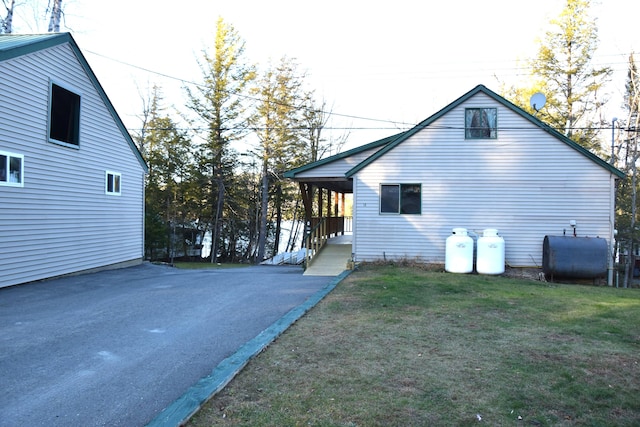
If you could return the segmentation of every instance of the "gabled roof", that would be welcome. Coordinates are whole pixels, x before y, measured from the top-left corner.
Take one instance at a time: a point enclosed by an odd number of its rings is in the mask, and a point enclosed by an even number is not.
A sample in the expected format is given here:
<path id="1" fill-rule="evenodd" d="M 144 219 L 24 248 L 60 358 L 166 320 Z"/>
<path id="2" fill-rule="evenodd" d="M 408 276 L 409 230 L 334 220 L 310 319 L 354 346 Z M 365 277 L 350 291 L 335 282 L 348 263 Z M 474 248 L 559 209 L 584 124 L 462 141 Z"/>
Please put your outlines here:
<path id="1" fill-rule="evenodd" d="M 343 159 L 369 150 L 381 147 L 394 140 L 405 132 L 387 137 L 355 148 L 302 166 L 291 170 L 284 173 L 284 177 L 289 178 L 295 178 L 297 174 L 310 170 L 323 165 L 331 163 L 337 160 Z"/>
<path id="2" fill-rule="evenodd" d="M 580 145 L 533 116 L 514 104 L 482 85 L 478 85 L 473 89 L 428 118 L 421 122 L 413 128 L 399 135 L 385 147 L 354 167 L 346 173 L 346 177 L 351 177 L 359 171 L 376 160 L 411 136 L 415 134 L 446 114 L 450 111 L 479 93 L 483 93 L 521 116 L 577 151 L 591 160 L 620 178 L 624 178 L 625 174 L 621 171 Z"/>
<path id="3" fill-rule="evenodd" d="M 428 126 L 452 110 L 479 93 L 483 93 L 530 122 L 588 158 L 592 161 L 620 178 L 624 178 L 624 173 L 588 150 L 546 124 L 509 101 L 482 85 L 478 85 L 473 89 L 409 130 L 339 154 L 308 164 L 285 173 L 285 177 L 295 179 L 297 174 L 370 149 L 377 147 L 383 147 L 345 173 L 344 178 L 349 179 L 358 172 L 384 155 L 410 137 Z"/>
<path id="4" fill-rule="evenodd" d="M 68 33 L 49 33 L 45 34 L 0 34 L 0 62 L 60 45 L 68 43 L 104 103 L 131 149 L 145 171 L 149 171 L 147 165 L 141 154 L 105 92 L 72 36 Z"/>

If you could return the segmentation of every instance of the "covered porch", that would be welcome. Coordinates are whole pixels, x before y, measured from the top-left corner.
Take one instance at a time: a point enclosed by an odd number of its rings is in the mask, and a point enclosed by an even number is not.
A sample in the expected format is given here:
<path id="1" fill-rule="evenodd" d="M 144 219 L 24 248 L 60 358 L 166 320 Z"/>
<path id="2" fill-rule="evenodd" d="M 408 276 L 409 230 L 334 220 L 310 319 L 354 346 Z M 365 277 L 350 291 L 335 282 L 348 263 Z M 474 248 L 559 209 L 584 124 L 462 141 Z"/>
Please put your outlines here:
<path id="1" fill-rule="evenodd" d="M 338 274 L 348 268 L 348 264 L 352 258 L 352 224 L 353 220 L 352 216 L 346 214 L 346 195 L 353 192 L 352 180 L 344 178 L 294 178 L 299 184 L 305 212 L 305 230 L 304 245 L 306 249 L 305 274 L 320 275 L 333 275 Z"/>

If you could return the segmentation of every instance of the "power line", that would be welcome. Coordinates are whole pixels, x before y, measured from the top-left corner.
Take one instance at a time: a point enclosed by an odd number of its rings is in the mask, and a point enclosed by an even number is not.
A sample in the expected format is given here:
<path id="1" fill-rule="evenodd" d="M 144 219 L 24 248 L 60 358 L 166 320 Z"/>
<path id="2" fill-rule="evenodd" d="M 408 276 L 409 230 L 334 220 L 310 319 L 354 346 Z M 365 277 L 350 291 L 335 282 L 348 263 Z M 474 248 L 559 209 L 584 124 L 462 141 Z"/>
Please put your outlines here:
<path id="1" fill-rule="evenodd" d="M 187 85 L 192 85 L 197 87 L 206 88 L 206 86 L 200 83 L 159 72 L 143 67 L 113 58 L 88 50 L 86 52 L 123 65 L 137 69 L 173 80 L 175 80 Z M 404 125 L 410 124 L 409 123 L 390 120 L 372 118 L 348 114 L 336 113 L 331 111 L 321 110 L 317 110 L 324 114 L 347 118 L 361 120 Z M 264 101 L 263 99 L 244 94 L 228 93 L 231 95 L 250 100 L 260 102 Z M 310 110 L 316 110 L 304 107 L 303 108 Z M 295 108 L 301 108 L 299 107 L 291 106 Z"/>
<path id="2" fill-rule="evenodd" d="M 338 113 L 331 111 L 321 110 L 301 107 L 308 110 L 315 110 L 327 115 L 351 119 L 393 124 L 394 128 L 339 127 L 325 127 L 326 130 L 399 130 L 412 128 L 416 124 L 407 122 L 367 117 L 350 114 Z M 202 88 L 207 88 L 204 84 L 171 75 L 133 64 L 92 51 L 86 49 L 86 52 L 105 59 L 152 74 L 180 82 L 184 85 L 189 85 Z M 438 75 L 439 73 L 443 73 L 451 78 L 451 72 L 457 70 L 445 70 L 441 69 L 434 70 L 433 64 L 427 69 L 435 71 L 426 71 L 426 74 Z M 228 92 L 231 95 L 257 102 L 263 102 L 263 99 L 253 96 Z M 530 67 L 512 67 L 498 68 L 497 71 L 502 70 L 513 71 L 530 72 Z M 597 62 L 593 66 L 607 66 L 629 64 L 626 62 L 602 63 Z M 610 55 L 602 55 L 597 58 L 608 57 L 627 57 L 629 54 L 614 54 Z M 424 71 L 418 72 L 406 72 L 409 74 L 414 74 L 418 79 L 425 75 Z M 483 62 L 476 61 L 475 64 L 483 65 Z M 193 128 L 185 130 L 200 130 L 197 128 Z M 584 129 L 586 128 L 573 128 L 575 130 Z M 288 105 L 294 108 L 302 108 L 290 105 Z M 505 60 L 504 63 L 514 62 Z M 525 74 L 515 74 L 513 75 L 520 76 Z M 622 69 L 615 69 L 615 71 L 622 71 Z M 395 71 L 394 76 L 399 75 Z M 234 129 L 238 128 L 229 128 L 229 130 Z M 266 128 L 260 130 L 266 130 Z"/>

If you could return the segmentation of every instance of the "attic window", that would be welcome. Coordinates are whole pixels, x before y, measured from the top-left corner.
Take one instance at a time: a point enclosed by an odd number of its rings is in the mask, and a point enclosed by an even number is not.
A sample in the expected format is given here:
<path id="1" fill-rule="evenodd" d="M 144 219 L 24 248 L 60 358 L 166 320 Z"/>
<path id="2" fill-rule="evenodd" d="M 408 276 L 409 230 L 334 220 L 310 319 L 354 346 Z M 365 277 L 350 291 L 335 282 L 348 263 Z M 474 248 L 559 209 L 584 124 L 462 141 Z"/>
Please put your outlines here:
<path id="1" fill-rule="evenodd" d="M 80 99 L 79 95 L 52 83 L 51 88 L 49 127 L 49 139 L 55 142 L 60 142 L 77 146 L 79 145 Z"/>
<path id="2" fill-rule="evenodd" d="M 493 139 L 497 138 L 497 108 L 467 108 L 465 111 L 465 139 Z"/>

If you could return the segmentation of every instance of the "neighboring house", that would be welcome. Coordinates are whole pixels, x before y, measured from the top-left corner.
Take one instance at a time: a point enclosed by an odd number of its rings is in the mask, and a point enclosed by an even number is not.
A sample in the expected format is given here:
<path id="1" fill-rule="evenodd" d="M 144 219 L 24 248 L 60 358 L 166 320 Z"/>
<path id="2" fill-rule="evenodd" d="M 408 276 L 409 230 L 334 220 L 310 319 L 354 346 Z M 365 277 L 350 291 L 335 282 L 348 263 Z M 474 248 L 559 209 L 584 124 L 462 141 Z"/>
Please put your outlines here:
<path id="1" fill-rule="evenodd" d="M 62 32 L 39 35 L 0 35 L 0 287 L 93 269 L 141 263 L 144 253 L 144 178 L 147 166 L 105 93 L 71 35 Z"/>
<path id="2" fill-rule="evenodd" d="M 571 221 L 575 221 L 577 235 L 610 239 L 613 233 L 615 180 L 624 176 L 622 172 L 487 88 L 481 84 L 410 130 L 287 172 L 286 176 L 300 183 L 308 218 L 311 211 L 314 187 L 341 193 L 353 193 L 353 231 L 352 250 L 355 262 L 385 259 L 407 259 L 444 264 L 446 239 L 457 226 L 481 235 L 483 229 L 496 228 L 505 240 L 505 260 L 508 265 L 518 267 L 541 267 L 544 235 L 572 234 Z"/>

